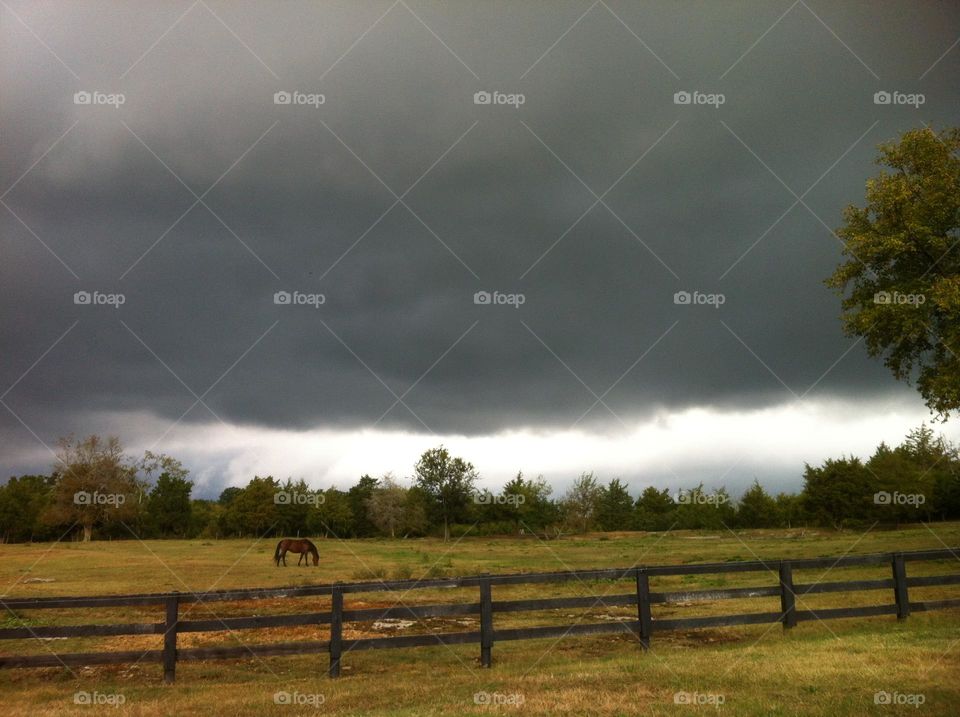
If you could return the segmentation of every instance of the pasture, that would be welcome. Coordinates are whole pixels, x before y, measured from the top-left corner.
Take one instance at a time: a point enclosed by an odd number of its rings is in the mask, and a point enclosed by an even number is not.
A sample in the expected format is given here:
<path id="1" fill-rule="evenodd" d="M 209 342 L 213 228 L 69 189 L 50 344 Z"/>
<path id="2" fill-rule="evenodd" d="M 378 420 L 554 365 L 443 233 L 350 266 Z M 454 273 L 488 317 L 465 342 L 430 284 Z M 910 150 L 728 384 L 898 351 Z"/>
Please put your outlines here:
<path id="1" fill-rule="evenodd" d="M 888 616 L 803 623 L 786 634 L 777 624 L 655 633 L 652 651 L 643 654 L 633 636 L 574 637 L 495 644 L 493 669 L 481 669 L 474 644 L 347 653 L 339 680 L 326 678 L 326 655 L 183 663 L 178 666 L 176 685 L 164 685 L 157 664 L 0 671 L 0 687 L 6 714 L 204 714 L 231 715 L 358 714 L 684 714 L 718 708 L 736 714 L 956 714 L 960 708 L 960 610 L 914 614 L 902 624 Z M 464 538 L 460 540 L 315 540 L 320 552 L 319 567 L 276 567 L 272 561 L 276 540 L 149 541 L 0 545 L 0 590 L 5 598 L 273 587 L 331 582 L 744 560 L 813 557 L 940 548 L 960 545 L 960 523 L 945 523 L 892 530 L 842 531 L 812 530 L 640 533 L 576 536 L 544 542 L 536 538 Z M 156 635 L 43 641 L 0 641 L 3 654 L 157 649 L 163 640 Z M 187 606 L 181 620 L 328 610 L 329 596 Z M 182 635 L 181 648 L 327 638 L 328 626 L 308 626 Z M 156 608 L 94 608 L 70 611 L 32 611 L 22 616 L 30 626 L 150 621 L 162 619 Z M 610 620 L 629 615 L 636 609 L 599 607 L 496 616 L 499 628 Z M 351 594 L 346 597 L 352 609 L 476 600 L 475 590 L 430 589 L 401 594 Z M 473 617 L 347 625 L 345 638 L 472 629 Z M 779 609 L 776 597 L 657 606 L 654 617 L 679 617 Z M 651 578 L 656 589 L 706 589 L 776 584 L 776 576 L 728 574 Z M 591 581 L 560 586 L 526 585 L 504 587 L 499 598 L 519 599 L 616 592 L 609 583 Z M 890 602 L 888 594 L 818 594 L 798 599 L 798 607 L 810 609 Z M 886 578 L 889 572 L 872 566 L 798 572 L 797 582 Z M 957 597 L 957 586 L 911 589 L 911 600 Z M 958 572 L 956 562 L 937 561 L 910 568 L 912 576 Z M 78 690 L 106 702 L 98 706 L 73 703 Z M 20 619 L 6 612 L 0 627 L 21 627 Z M 875 704 L 877 692 L 891 696 L 892 704 Z M 278 691 L 284 693 L 292 704 L 275 704 Z"/>

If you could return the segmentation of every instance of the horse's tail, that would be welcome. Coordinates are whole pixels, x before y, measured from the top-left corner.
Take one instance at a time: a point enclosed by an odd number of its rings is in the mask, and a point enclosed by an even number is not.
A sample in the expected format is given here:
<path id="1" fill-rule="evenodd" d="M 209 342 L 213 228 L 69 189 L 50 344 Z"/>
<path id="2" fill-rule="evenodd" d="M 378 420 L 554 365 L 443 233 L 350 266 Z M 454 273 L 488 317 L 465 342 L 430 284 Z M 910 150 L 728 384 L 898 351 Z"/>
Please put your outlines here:
<path id="1" fill-rule="evenodd" d="M 280 558 L 281 547 L 283 542 L 283 540 L 281 540 L 277 545 L 275 551 L 274 558 L 275 562 L 279 562 Z"/>

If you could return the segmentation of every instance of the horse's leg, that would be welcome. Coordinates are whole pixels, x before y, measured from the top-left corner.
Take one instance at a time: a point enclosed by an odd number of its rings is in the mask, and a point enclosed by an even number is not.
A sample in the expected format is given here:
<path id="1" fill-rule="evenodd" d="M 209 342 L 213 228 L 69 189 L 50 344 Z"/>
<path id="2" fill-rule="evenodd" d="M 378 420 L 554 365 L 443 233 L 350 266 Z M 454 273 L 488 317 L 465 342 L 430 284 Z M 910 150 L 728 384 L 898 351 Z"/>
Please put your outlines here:
<path id="1" fill-rule="evenodd" d="M 285 556 L 286 556 L 287 549 L 285 547 L 281 552 L 281 559 L 282 561 L 284 566 L 287 566 L 286 560 Z"/>

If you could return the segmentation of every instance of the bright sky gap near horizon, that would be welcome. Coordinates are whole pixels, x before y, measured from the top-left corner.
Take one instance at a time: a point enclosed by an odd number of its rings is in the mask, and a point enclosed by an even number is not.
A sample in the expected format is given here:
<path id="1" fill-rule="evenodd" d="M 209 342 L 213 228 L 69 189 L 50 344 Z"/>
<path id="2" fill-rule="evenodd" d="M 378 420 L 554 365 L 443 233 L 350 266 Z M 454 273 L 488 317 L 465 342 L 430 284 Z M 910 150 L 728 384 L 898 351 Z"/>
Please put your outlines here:
<path id="1" fill-rule="evenodd" d="M 364 473 L 408 476 L 420 452 L 441 442 L 476 465 L 483 486 L 496 487 L 517 473 L 543 474 L 559 493 L 582 470 L 642 487 L 725 486 L 736 496 L 756 477 L 770 490 L 799 490 L 803 465 L 846 453 L 868 455 L 881 439 L 893 444 L 930 415 L 914 388 L 898 382 L 839 328 L 839 300 L 822 283 L 841 259 L 835 230 L 845 204 L 862 204 L 865 180 L 876 173 L 876 145 L 914 127 L 960 125 L 960 6 L 949 3 L 706 2 L 677 4 L 669 14 L 643 2 L 479 3 L 457 8 L 428 2 L 260 3 L 193 2 L 51 4 L 2 0 L 0 6 L 0 476 L 49 471 L 59 435 L 117 434 L 130 452 L 163 451 L 184 461 L 204 498 L 259 474 L 345 487 Z M 956 441 L 960 433 L 953 419 L 934 428 Z M 923 100 L 884 103 L 877 93 Z"/>

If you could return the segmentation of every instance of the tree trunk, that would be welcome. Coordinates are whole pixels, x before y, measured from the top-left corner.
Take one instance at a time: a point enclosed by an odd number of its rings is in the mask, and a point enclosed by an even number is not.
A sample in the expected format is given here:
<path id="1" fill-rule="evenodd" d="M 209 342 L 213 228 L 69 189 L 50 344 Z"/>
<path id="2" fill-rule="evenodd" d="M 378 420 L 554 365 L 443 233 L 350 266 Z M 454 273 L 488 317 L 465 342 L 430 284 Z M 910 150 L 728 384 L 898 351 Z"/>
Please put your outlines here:
<path id="1" fill-rule="evenodd" d="M 83 542 L 90 542 L 92 538 L 92 524 L 83 524 Z"/>
<path id="2" fill-rule="evenodd" d="M 449 542 L 450 534 L 448 520 L 447 516 L 444 514 L 444 540 Z"/>

